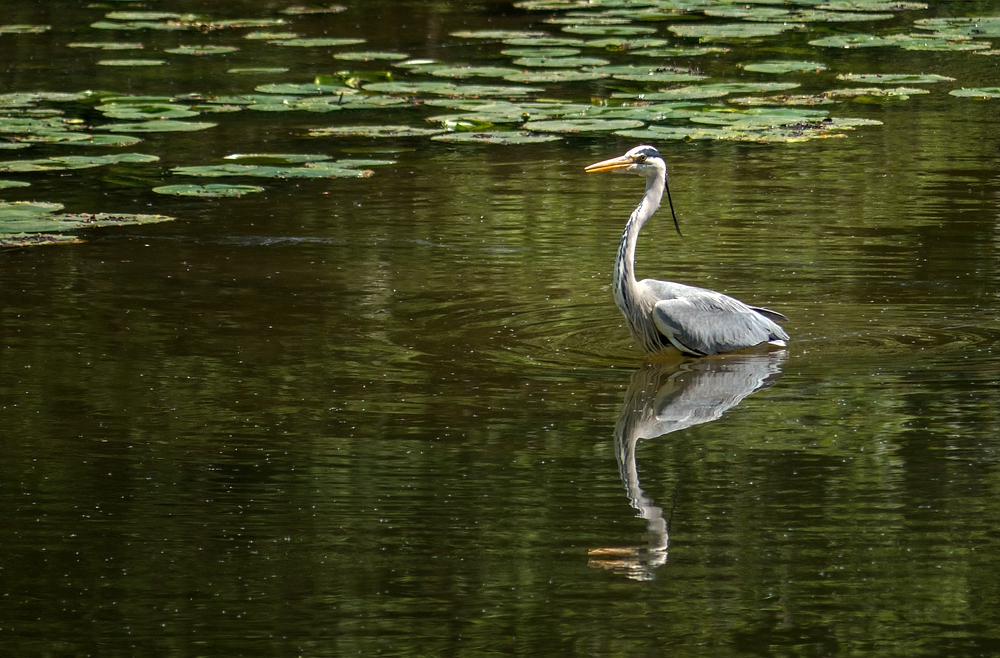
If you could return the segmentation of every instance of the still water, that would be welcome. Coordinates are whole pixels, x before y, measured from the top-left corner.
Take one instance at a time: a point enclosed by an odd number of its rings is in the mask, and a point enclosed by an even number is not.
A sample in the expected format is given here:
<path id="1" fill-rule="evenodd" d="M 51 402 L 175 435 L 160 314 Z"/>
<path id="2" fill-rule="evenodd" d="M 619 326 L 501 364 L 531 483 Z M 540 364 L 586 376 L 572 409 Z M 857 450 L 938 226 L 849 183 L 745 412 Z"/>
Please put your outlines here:
<path id="1" fill-rule="evenodd" d="M 948 96 L 950 88 L 997 85 L 999 58 L 960 52 L 815 49 L 804 35 L 738 42 L 696 65 L 716 76 L 749 59 L 823 59 L 830 71 L 808 93 L 835 86 L 835 72 L 938 73 L 959 81 L 904 101 L 846 102 L 830 113 L 883 121 L 838 138 L 789 144 L 659 141 L 684 237 L 662 215 L 647 226 L 638 246 L 638 274 L 713 288 L 786 313 L 791 340 L 785 352 L 651 364 L 635 349 L 610 296 L 611 267 L 621 227 L 642 192 L 638 178 L 584 175 L 583 166 L 623 152 L 637 141 L 603 131 L 530 146 L 458 145 L 417 138 L 307 140 L 304 129 L 348 123 L 418 125 L 441 108 L 365 111 L 348 119 L 304 112 L 213 115 L 216 129 L 148 135 L 128 150 L 159 155 L 160 165 L 3 175 L 32 185 L 0 192 L 5 200 L 62 202 L 69 212 L 159 212 L 174 222 L 86 231 L 83 244 L 0 250 L 0 647 L 6 655 L 759 655 L 990 655 L 1000 650 L 1000 417 L 1000 233 L 1000 103 Z M 62 47 L 70 40 L 143 40 L 142 58 L 179 43 L 245 44 L 241 32 L 209 35 L 137 30 L 108 36 L 86 26 L 115 9 L 209 12 L 227 18 L 275 16 L 285 3 L 77 3 L 48 1 L 18 4 L 4 22 L 53 25 L 45 34 L 0 35 L 0 92 L 107 90 L 127 94 L 249 93 L 262 82 L 307 82 L 345 67 L 324 50 L 286 48 L 253 62 L 247 51 L 141 69 L 94 67 L 95 55 Z M 542 19 L 561 14 L 492 3 L 350 2 L 342 14 L 307 17 L 294 28 L 308 36 L 363 36 L 367 47 L 452 62 L 502 65 L 501 43 L 455 40 L 449 32 L 478 29 L 559 30 Z M 169 167 L 210 163 L 235 152 L 322 153 L 338 158 L 393 158 L 367 179 L 252 180 L 266 191 L 234 200 L 158 196 L 150 188 L 178 182 Z M 892 26 L 924 17 L 1000 15 L 996 2 L 903 12 Z M 261 80 L 225 74 L 227 67 L 286 66 L 290 73 Z M 41 144 L 2 159 L 65 156 L 65 147 Z M 582 99 L 618 89 L 584 85 L 557 92 Z"/>

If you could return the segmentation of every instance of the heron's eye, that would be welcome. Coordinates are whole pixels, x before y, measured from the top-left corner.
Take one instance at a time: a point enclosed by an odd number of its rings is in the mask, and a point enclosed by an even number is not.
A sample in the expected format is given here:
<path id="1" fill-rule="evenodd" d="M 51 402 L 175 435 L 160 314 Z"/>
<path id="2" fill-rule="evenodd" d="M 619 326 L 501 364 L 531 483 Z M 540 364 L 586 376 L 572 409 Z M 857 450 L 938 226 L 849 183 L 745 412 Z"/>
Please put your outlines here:
<path id="1" fill-rule="evenodd" d="M 636 158 L 636 162 L 639 163 L 643 163 L 647 160 L 645 155 L 638 155 Z"/>

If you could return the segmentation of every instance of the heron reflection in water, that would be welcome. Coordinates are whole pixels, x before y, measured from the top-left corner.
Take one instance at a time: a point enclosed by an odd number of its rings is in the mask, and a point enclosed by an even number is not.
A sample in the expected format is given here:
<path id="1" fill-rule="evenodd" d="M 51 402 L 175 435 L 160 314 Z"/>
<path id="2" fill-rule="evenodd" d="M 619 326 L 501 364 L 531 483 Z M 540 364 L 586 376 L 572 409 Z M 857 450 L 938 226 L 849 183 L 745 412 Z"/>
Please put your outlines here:
<path id="1" fill-rule="evenodd" d="M 645 194 L 630 217 L 622 234 L 614 268 L 613 290 L 616 303 L 625 318 L 632 337 L 642 350 L 650 354 L 682 354 L 690 356 L 705 356 L 768 345 L 783 347 L 790 336 L 776 323 L 788 320 L 782 314 L 763 307 L 755 307 L 718 292 L 677 283 L 650 279 L 636 281 L 634 271 L 635 248 L 639 232 L 657 210 L 666 191 L 675 225 L 679 229 L 667 186 L 667 168 L 663 159 L 653 146 L 643 145 L 632 149 L 622 156 L 602 161 L 586 167 L 588 173 L 606 172 L 635 174 L 646 178 Z"/>
<path id="2" fill-rule="evenodd" d="M 752 393 L 777 381 L 781 376 L 781 364 L 787 354 L 784 350 L 766 353 L 731 355 L 725 357 L 669 364 L 649 364 L 633 373 L 614 433 L 615 452 L 623 484 L 631 505 L 646 522 L 648 541 L 646 547 L 610 547 L 589 549 L 589 566 L 610 569 L 636 580 L 652 580 L 655 570 L 667 561 L 669 527 L 663 512 L 641 489 L 636 461 L 637 443 L 643 439 L 651 439 L 716 420 Z"/>

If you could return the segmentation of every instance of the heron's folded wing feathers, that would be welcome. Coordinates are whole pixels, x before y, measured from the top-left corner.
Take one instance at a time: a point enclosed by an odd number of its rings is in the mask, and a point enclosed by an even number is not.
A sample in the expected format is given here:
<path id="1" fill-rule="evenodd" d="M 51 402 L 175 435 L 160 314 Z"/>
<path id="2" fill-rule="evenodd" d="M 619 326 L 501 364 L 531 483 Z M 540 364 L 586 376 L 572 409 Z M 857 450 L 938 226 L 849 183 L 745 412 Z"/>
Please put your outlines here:
<path id="1" fill-rule="evenodd" d="M 788 334 L 770 319 L 747 305 L 723 294 L 700 289 L 699 294 L 657 301 L 652 313 L 653 322 L 661 332 L 689 353 L 711 355 L 745 348 L 776 340 L 788 340 Z"/>

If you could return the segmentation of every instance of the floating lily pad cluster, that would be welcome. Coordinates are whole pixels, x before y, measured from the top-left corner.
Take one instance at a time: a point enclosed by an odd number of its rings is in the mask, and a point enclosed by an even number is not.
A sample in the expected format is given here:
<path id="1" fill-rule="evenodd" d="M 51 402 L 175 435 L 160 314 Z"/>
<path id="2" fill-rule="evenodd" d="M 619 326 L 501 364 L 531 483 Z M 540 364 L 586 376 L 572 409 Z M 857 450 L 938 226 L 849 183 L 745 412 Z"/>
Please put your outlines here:
<path id="1" fill-rule="evenodd" d="M 998 54 L 991 39 L 1000 40 L 1000 17 L 917 18 L 926 4 L 900 0 L 765 0 L 737 5 L 728 0 L 524 0 L 515 4 L 523 10 L 544 13 L 534 23 L 545 30 L 474 29 L 452 32 L 444 52 L 477 52 L 473 60 L 414 58 L 409 53 L 375 49 L 352 32 L 348 9 L 341 5 L 299 5 L 238 19 L 157 9 L 155 4 L 94 5 L 93 35 L 65 45 L 98 65 L 131 76 L 136 93 L 11 91 L 0 95 L 0 150 L 12 153 L 0 161 L 0 173 L 16 176 L 103 166 L 150 166 L 158 157 L 141 153 L 62 154 L 62 147 L 128 148 L 160 134 L 223 130 L 231 113 L 243 113 L 262 123 L 281 121 L 274 113 L 301 113 L 292 131 L 318 151 L 334 144 L 364 144 L 371 140 L 431 140 L 452 145 L 508 146 L 614 134 L 640 140 L 713 140 L 776 144 L 842 137 L 857 129 L 880 125 L 877 120 L 846 116 L 859 103 L 889 103 L 933 92 L 977 99 L 1000 98 L 999 87 L 956 88 L 955 79 L 926 71 L 852 71 L 824 58 L 833 49 L 882 48 L 963 53 Z M 395 160 L 336 159 L 315 153 L 239 154 L 172 167 L 163 176 L 206 179 L 193 183 L 156 185 L 153 189 L 159 195 L 207 199 L 242 198 L 265 189 L 244 179 L 364 178 Z M 246 77 L 227 79 L 214 94 L 209 74 L 202 89 L 170 96 L 145 95 L 136 80 L 190 65 Z M 260 66 L 254 56 L 266 51 L 270 63 L 284 53 L 326 57 L 333 69 L 289 76 L 289 66 Z M 46 226 L 69 226 L 53 204 L 5 204 L 7 215 L 49 221 Z M 2 39 L 48 39 L 49 25 L 0 25 Z M 179 32 L 171 47 L 152 48 L 138 39 L 155 32 Z M 0 185 L 5 194 L 25 194 L 31 182 L 4 178 Z M 767 45 L 774 59 L 740 55 L 746 43 Z M 15 158 L 23 149 L 53 148 L 59 153 Z M 303 124 L 301 115 L 331 115 Z M 233 80 L 248 83 L 231 92 Z M 719 70 L 732 57 L 732 71 Z M 783 47 L 791 34 L 796 48 Z M 374 111 L 387 118 L 373 122 Z"/>
<path id="2" fill-rule="evenodd" d="M 84 228 L 145 224 L 170 221 L 172 217 L 150 214 L 78 213 L 68 214 L 58 212 L 64 209 L 63 204 L 44 202 L 8 202 L 0 201 L 0 247 L 27 246 L 58 243 L 75 242 L 78 238 L 66 234 L 66 232 Z"/>

